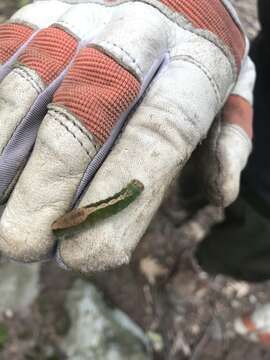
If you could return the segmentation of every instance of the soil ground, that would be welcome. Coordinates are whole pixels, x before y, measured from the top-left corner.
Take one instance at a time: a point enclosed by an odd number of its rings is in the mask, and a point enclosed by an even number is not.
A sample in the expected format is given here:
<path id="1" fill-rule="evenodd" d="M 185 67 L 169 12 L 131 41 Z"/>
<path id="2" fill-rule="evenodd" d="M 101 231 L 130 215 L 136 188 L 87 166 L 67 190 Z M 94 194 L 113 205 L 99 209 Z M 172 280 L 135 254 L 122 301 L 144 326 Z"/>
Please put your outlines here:
<path id="1" fill-rule="evenodd" d="M 103 291 L 111 305 L 119 307 L 138 323 L 152 339 L 156 359 L 169 360 L 270 360 L 270 350 L 262 345 L 250 343 L 239 337 L 234 333 L 232 324 L 235 317 L 252 310 L 259 304 L 267 302 L 270 297 L 270 287 L 268 283 L 257 285 L 240 282 L 220 276 L 211 278 L 197 267 L 193 257 L 193 250 L 209 230 L 213 224 L 221 220 L 223 216 L 222 211 L 209 206 L 204 206 L 198 211 L 200 203 L 198 198 L 184 202 L 179 195 L 178 185 L 175 185 L 150 227 L 135 254 L 131 265 L 110 273 L 100 274 L 88 280 L 95 282 Z M 0 360 L 50 360 L 63 360 L 64 356 L 59 349 L 59 341 L 69 328 L 69 321 L 62 305 L 68 291 L 76 276 L 61 270 L 52 264 L 47 263 L 42 266 L 41 275 L 41 292 L 37 300 L 33 305 L 31 313 L 27 315 L 18 313 L 3 315 L 0 319 L 0 337 L 3 332 L 2 326 L 7 329 L 8 334 L 12 335 L 0 350 Z M 251 38 L 258 30 L 256 19 L 256 0 L 234 0 Z M 0 0 L 0 21 L 11 15 L 19 2 L 8 0 Z M 48 354 L 48 348 L 53 349 L 53 356 Z"/>

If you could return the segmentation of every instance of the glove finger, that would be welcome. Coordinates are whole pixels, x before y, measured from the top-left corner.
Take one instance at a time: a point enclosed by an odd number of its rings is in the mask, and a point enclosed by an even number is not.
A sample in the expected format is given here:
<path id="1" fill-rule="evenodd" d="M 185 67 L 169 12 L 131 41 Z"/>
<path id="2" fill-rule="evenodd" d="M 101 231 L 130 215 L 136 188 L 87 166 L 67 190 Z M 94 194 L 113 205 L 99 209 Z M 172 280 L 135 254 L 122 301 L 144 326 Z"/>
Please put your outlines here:
<path id="1" fill-rule="evenodd" d="M 231 96 L 227 102 L 220 117 L 216 122 L 213 127 L 208 138 L 198 152 L 198 161 L 201 175 L 202 175 L 204 186 L 209 199 L 214 205 L 225 207 L 230 205 L 237 197 L 239 193 L 241 172 L 245 167 L 252 148 L 251 138 L 252 136 L 252 108 L 246 101 L 238 96 Z"/>
<path id="2" fill-rule="evenodd" d="M 69 65 L 76 53 L 80 39 L 87 34 L 92 35 L 96 29 L 97 24 L 93 22 L 91 16 L 87 16 L 93 12 L 85 12 L 84 6 L 72 6 L 54 25 L 40 31 L 18 57 L 18 63 L 12 72 L 8 74 L 0 85 L 0 98 L 2 105 L 0 109 L 0 125 L 1 131 L 0 148 L 1 152 L 0 159 L 0 195 L 2 203 L 7 199 L 29 155 L 34 144 L 39 126 L 46 113 L 48 104 L 63 78 Z"/>

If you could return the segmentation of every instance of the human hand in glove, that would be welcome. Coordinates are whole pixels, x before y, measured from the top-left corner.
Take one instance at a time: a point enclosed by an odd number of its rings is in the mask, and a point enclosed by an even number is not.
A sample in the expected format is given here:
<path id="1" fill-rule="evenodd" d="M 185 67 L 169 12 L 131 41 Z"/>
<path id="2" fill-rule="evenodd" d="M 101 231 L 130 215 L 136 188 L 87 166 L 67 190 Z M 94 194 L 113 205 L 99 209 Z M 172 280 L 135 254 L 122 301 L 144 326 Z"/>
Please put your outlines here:
<path id="1" fill-rule="evenodd" d="M 0 252 L 17 261 L 30 262 L 42 260 L 56 253 L 58 261 L 68 268 L 85 273 L 113 268 L 128 262 L 135 248 L 160 204 L 173 179 L 177 176 L 197 146 L 208 136 L 201 148 L 201 168 L 197 175 L 204 180 L 209 197 L 218 205 L 228 205 L 237 197 L 240 174 L 245 165 L 251 149 L 252 89 L 254 81 L 254 67 L 247 56 L 248 44 L 234 11 L 226 0 L 148 0 L 133 2 L 125 1 L 44 1 L 40 0 L 21 9 L 7 23 L 0 26 L 0 152 L 0 199 L 7 204 L 0 222 Z M 52 231 L 52 224 L 75 205 L 81 207 L 107 198 L 120 191 L 134 178 L 144 184 L 144 192 L 126 210 L 71 235 L 67 240 L 57 241 Z"/>

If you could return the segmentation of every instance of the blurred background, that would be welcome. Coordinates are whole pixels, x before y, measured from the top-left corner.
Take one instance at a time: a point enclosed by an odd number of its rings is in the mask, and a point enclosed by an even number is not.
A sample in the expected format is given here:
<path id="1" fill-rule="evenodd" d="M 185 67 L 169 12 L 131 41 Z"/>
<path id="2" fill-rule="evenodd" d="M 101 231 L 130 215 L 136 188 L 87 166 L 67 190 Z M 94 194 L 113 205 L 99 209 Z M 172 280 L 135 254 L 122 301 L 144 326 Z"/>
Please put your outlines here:
<path id="1" fill-rule="evenodd" d="M 266 303 L 270 297 L 270 287 L 267 283 L 256 285 L 236 281 L 220 276 L 209 276 L 198 268 L 193 256 L 194 249 L 215 223 L 222 221 L 224 215 L 221 210 L 205 204 L 195 192 L 184 191 L 185 186 L 183 181 L 175 184 L 134 255 L 132 264 L 113 272 L 100 274 L 90 278 L 86 278 L 61 270 L 53 263 L 48 262 L 41 265 L 22 265 L 0 259 L 0 360 L 144 360 L 148 359 L 173 360 L 257 360 L 270 359 L 270 349 L 262 345 L 248 342 L 236 335 L 233 326 L 233 320 L 244 312 L 252 311 L 257 305 Z M 235 0 L 234 2 L 244 23 L 250 38 L 254 37 L 259 29 L 256 10 L 256 0 Z M 0 22 L 4 22 L 15 10 L 29 2 L 25 0 L 0 0 Z"/>

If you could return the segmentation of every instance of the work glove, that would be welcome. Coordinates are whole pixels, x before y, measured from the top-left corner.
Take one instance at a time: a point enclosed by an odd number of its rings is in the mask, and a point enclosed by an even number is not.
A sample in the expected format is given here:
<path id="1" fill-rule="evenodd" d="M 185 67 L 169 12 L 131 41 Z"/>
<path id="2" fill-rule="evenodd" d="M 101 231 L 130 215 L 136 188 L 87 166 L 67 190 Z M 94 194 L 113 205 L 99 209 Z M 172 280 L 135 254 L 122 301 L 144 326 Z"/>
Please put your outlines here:
<path id="1" fill-rule="evenodd" d="M 201 152 L 197 175 L 205 182 L 206 192 L 217 205 L 226 206 L 235 199 L 238 191 L 240 174 L 245 165 L 251 149 L 252 89 L 254 81 L 254 67 L 247 56 L 248 43 L 235 12 L 227 1 L 203 0 L 87 1 L 45 1 L 41 0 L 22 8 L 7 23 L 0 26 L 0 135 L 0 200 L 7 203 L 0 222 L 0 251 L 7 257 L 24 262 L 32 262 L 47 259 L 54 255 L 62 266 L 85 273 L 113 268 L 129 262 L 132 253 L 161 203 L 170 185 L 198 146 Z M 82 207 L 109 198 L 124 188 L 134 179 L 145 188 L 142 194 L 123 211 L 62 238 L 57 238 L 51 230 L 55 221 L 75 207 Z"/>

